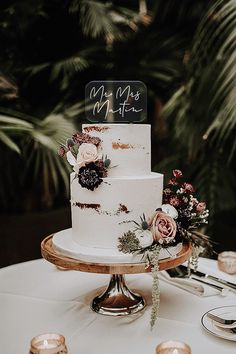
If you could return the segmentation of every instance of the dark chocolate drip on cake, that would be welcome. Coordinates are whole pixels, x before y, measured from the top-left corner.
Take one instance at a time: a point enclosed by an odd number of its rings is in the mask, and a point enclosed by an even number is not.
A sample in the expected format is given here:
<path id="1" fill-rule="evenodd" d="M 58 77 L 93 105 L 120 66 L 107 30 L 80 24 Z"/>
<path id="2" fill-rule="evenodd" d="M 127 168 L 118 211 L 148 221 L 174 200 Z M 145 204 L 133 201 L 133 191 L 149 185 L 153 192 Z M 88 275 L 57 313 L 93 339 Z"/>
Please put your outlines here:
<path id="1" fill-rule="evenodd" d="M 101 207 L 101 205 L 100 204 L 86 203 L 75 202 L 74 204 L 73 202 L 73 206 L 76 206 L 82 209 L 94 209 L 99 212 L 99 210 Z"/>
<path id="2" fill-rule="evenodd" d="M 103 132 L 109 129 L 109 127 L 101 126 L 103 127 L 97 126 L 93 125 L 95 126 L 88 126 L 83 128 L 84 131 L 87 132 L 95 131 L 99 132 Z"/>

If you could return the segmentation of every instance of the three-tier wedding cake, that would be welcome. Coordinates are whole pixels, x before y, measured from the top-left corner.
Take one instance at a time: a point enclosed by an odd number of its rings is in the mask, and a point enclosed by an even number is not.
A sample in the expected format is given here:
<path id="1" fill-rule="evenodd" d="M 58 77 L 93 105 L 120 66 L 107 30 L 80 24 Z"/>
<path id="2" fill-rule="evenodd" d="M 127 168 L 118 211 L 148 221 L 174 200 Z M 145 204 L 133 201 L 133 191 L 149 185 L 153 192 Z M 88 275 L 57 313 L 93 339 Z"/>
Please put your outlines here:
<path id="1" fill-rule="evenodd" d="M 133 221 L 138 220 L 144 215 L 150 216 L 162 205 L 163 178 L 162 174 L 151 172 L 151 126 L 146 124 L 83 124 L 82 129 L 83 133 L 75 135 L 75 139 L 80 141 L 80 150 L 76 158 L 68 154 L 68 160 L 74 167 L 74 171 L 71 175 L 71 202 L 72 228 L 56 233 L 53 238 L 53 246 L 55 251 L 68 256 L 86 261 L 103 262 L 135 262 L 140 261 L 140 257 L 122 253 L 117 248 L 119 237 L 129 230 Z M 171 253 L 175 254 L 180 250 L 181 244 L 171 248 Z M 168 252 L 163 248 L 160 258 L 170 257 Z"/>

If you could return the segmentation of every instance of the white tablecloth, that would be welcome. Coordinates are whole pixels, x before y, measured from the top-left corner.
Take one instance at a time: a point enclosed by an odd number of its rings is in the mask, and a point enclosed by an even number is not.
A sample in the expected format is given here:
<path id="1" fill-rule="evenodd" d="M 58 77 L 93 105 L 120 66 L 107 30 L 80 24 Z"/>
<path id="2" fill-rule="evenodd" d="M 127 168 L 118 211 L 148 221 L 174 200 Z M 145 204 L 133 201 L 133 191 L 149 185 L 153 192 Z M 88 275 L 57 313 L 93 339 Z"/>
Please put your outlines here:
<path id="1" fill-rule="evenodd" d="M 151 332 L 149 324 L 151 305 L 151 291 L 152 279 L 149 274 L 127 275 L 126 280 L 130 289 L 135 290 L 145 297 L 148 305 L 145 311 L 138 314 L 124 317 L 109 317 L 96 314 L 90 308 L 90 303 L 93 298 L 109 281 L 109 275 L 93 274 L 74 271 L 60 271 L 53 265 L 44 260 L 37 260 L 7 267 L 0 270 L 0 345 L 2 354 L 28 354 L 30 339 L 40 333 L 54 332 L 63 334 L 65 336 L 69 354 L 118 354 L 122 353 L 149 354 L 155 354 L 155 348 L 160 342 L 172 339 L 183 341 L 189 344 L 192 349 L 192 354 L 208 353 L 221 354 L 236 354 L 236 343 L 215 337 L 203 329 L 200 321 L 203 314 L 211 308 L 229 305 L 236 305 L 236 294 L 231 293 L 226 297 L 219 296 L 199 297 L 166 283 L 161 282 L 161 302 L 158 321 L 155 327 Z M 216 262 L 208 259 L 200 259 L 200 269 L 209 269 L 217 274 Z"/>

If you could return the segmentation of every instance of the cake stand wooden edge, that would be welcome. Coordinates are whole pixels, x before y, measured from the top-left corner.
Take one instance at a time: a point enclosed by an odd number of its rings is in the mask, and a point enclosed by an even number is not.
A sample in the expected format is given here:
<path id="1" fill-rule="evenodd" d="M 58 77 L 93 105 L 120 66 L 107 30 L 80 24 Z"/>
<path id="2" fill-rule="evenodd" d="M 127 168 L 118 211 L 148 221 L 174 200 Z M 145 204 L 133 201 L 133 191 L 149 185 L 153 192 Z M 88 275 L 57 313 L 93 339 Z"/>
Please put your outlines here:
<path id="1" fill-rule="evenodd" d="M 85 261 L 64 256 L 56 252 L 55 251 L 52 246 L 52 239 L 53 235 L 48 235 L 41 243 L 41 253 L 44 258 L 51 263 L 55 264 L 56 266 L 70 270 L 75 270 L 85 272 L 95 273 L 110 274 L 134 274 L 150 272 L 151 271 L 150 267 L 146 268 L 144 263 L 105 263 L 85 262 Z M 170 258 L 164 259 L 159 261 L 159 269 L 161 270 L 173 268 L 183 263 L 190 257 L 192 249 L 190 243 L 184 243 L 181 251 L 174 258 Z"/>

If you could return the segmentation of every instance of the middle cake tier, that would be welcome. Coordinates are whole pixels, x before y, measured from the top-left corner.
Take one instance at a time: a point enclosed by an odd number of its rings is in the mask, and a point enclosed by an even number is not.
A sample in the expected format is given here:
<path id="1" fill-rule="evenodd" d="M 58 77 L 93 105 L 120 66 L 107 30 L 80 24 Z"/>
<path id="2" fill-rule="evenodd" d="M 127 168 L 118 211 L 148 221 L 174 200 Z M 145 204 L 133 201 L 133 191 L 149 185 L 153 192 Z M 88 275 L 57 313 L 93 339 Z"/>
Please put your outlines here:
<path id="1" fill-rule="evenodd" d="M 161 206 L 162 202 L 163 180 L 163 175 L 158 173 L 151 173 L 145 176 L 130 177 L 104 178 L 102 183 L 96 190 L 92 191 L 84 188 L 78 183 L 78 179 L 74 178 L 74 172 L 71 175 L 71 200 L 72 222 L 72 234 L 73 240 L 82 246 L 96 248 L 113 249 L 117 249 L 118 239 L 125 232 L 135 225 L 132 221 L 140 222 L 140 216 L 151 217 L 157 208 Z"/>

